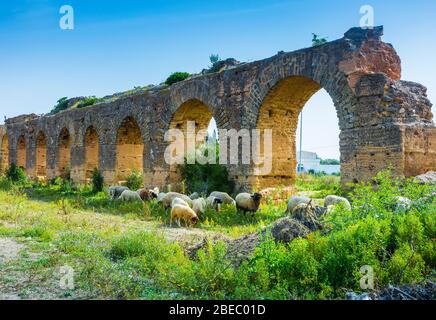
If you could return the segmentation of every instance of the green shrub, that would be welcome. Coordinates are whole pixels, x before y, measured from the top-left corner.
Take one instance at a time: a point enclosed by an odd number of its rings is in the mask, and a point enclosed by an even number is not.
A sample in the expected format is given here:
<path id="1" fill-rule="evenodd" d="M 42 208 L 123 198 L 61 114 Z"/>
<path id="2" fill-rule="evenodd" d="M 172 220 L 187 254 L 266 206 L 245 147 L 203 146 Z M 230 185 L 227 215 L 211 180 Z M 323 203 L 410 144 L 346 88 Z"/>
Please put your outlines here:
<path id="1" fill-rule="evenodd" d="M 174 72 L 166 79 L 165 84 L 169 86 L 173 84 L 184 80 L 190 77 L 190 73 L 186 72 Z"/>
<path id="2" fill-rule="evenodd" d="M 104 185 L 104 178 L 101 172 L 98 168 L 94 168 L 92 176 L 92 190 L 95 194 L 96 193 L 103 191 Z"/>
<path id="3" fill-rule="evenodd" d="M 321 38 L 316 34 L 312 33 L 312 46 L 314 47 L 324 44 L 328 42 L 327 39 L 328 38 Z"/>
<path id="4" fill-rule="evenodd" d="M 21 183 L 26 181 L 26 175 L 23 169 L 19 167 L 14 163 L 12 163 L 8 170 L 7 169 L 6 176 L 7 178 L 14 182 L 19 182 Z"/>
<path id="5" fill-rule="evenodd" d="M 211 145 L 207 146 L 202 146 L 198 148 L 196 152 L 201 152 L 206 158 L 209 152 L 216 152 L 216 164 L 211 163 L 201 164 L 196 161 L 194 164 L 188 164 L 188 159 L 185 159 L 185 163 L 179 166 L 180 171 L 188 192 L 197 192 L 207 194 L 215 190 L 224 191 L 222 192 L 232 193 L 234 188 L 234 181 L 229 178 L 228 169 L 224 166 L 219 164 L 219 145 Z"/>
<path id="6" fill-rule="evenodd" d="M 134 170 L 126 179 L 126 186 L 131 190 L 136 190 L 143 187 L 143 177 L 142 173 L 139 172 Z"/>
<path id="7" fill-rule="evenodd" d="M 92 97 L 87 97 L 83 100 L 82 100 L 78 103 L 77 103 L 76 107 L 78 108 L 82 108 L 93 105 L 94 104 L 101 100 L 97 98 L 94 96 L 90 96 Z"/>
<path id="8" fill-rule="evenodd" d="M 57 103 L 50 112 L 51 115 L 58 113 L 64 110 L 68 109 L 69 106 L 68 101 L 68 97 L 63 97 L 58 100 Z"/>

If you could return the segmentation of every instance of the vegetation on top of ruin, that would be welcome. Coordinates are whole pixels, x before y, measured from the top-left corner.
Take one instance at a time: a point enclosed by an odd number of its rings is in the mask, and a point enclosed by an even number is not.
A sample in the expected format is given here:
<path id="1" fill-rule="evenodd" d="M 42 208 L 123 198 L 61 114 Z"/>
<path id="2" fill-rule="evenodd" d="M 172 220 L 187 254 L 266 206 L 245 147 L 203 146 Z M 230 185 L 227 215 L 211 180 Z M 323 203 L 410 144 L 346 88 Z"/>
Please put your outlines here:
<path id="1" fill-rule="evenodd" d="M 174 72 L 166 79 L 165 84 L 169 86 L 170 86 L 175 83 L 185 80 L 191 76 L 191 74 L 187 72 Z"/>
<path id="2" fill-rule="evenodd" d="M 321 37 L 318 35 L 314 33 L 312 33 L 312 47 L 315 47 L 324 44 L 328 42 L 327 38 L 323 37 Z"/>

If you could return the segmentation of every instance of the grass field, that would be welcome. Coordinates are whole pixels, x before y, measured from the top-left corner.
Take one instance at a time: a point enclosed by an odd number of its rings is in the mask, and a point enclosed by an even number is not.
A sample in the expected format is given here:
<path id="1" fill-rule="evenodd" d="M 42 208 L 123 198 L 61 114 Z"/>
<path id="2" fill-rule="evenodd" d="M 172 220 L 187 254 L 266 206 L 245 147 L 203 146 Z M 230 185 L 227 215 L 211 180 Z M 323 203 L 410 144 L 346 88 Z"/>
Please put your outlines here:
<path id="1" fill-rule="evenodd" d="M 258 248 L 242 265 L 235 267 L 226 260 L 226 247 L 223 242 L 211 243 L 198 253 L 197 259 L 191 260 L 186 253 L 186 248 L 213 236 L 221 236 L 232 239 L 258 231 L 285 215 L 285 204 L 273 204 L 268 201 L 254 217 L 240 215 L 232 207 L 225 207 L 219 215 L 208 211 L 195 228 L 178 228 L 168 226 L 169 216 L 157 203 L 122 203 L 111 201 L 105 192 L 93 194 L 89 186 L 76 187 L 63 183 L 44 185 L 28 182 L 20 184 L 11 182 L 2 176 L 0 180 L 0 238 L 17 252 L 0 265 L 0 296 L 51 299 L 248 299 L 342 299 L 348 290 L 359 291 L 360 267 L 368 264 L 374 268 L 376 289 L 391 283 L 416 283 L 428 278 L 435 270 L 436 206 L 434 187 L 418 185 L 410 180 L 393 180 L 388 173 L 380 173 L 378 190 L 366 185 L 357 186 L 348 196 L 353 206 L 352 212 L 337 208 L 323 218 L 324 229 L 313 233 L 306 239 L 297 239 L 287 245 L 274 242 L 268 235 Z M 301 177 L 296 185 L 297 189 L 321 198 L 327 194 L 342 194 L 337 177 L 307 177 Z M 66 265 L 74 270 L 74 289 L 61 289 L 62 270 Z M 405 196 L 413 201 L 412 207 L 404 212 L 395 211 L 393 198 L 398 195 Z"/>

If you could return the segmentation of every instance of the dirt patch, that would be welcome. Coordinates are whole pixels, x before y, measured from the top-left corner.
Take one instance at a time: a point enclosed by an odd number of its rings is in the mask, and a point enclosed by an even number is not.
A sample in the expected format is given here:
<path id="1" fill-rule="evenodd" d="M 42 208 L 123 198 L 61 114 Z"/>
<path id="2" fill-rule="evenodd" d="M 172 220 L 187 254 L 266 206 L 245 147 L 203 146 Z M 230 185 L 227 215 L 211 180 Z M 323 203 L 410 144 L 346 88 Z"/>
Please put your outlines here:
<path id="1" fill-rule="evenodd" d="M 9 262 L 9 261 L 17 259 L 19 256 L 20 251 L 24 249 L 26 247 L 12 239 L 8 238 L 0 238 L 0 264 L 3 264 Z"/>

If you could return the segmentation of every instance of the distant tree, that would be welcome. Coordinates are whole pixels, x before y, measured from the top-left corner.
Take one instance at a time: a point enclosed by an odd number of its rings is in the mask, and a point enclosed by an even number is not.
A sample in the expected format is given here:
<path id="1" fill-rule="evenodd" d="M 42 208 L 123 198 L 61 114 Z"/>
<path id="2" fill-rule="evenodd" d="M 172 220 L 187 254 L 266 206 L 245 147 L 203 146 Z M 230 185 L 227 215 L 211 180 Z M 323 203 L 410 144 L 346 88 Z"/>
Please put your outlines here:
<path id="1" fill-rule="evenodd" d="M 57 103 L 50 112 L 52 115 L 60 112 L 67 109 L 68 107 L 68 97 L 61 97 L 57 102 Z"/>
<path id="2" fill-rule="evenodd" d="M 221 66 L 222 62 L 222 60 L 218 54 L 211 54 L 209 57 L 209 58 L 211 65 L 209 66 L 209 70 L 212 72 L 217 72 Z"/>
<path id="3" fill-rule="evenodd" d="M 321 38 L 316 34 L 312 33 L 313 36 L 312 41 L 312 46 L 314 47 L 324 44 L 328 42 L 327 38 Z"/>
<path id="4" fill-rule="evenodd" d="M 339 165 L 340 163 L 340 161 L 336 159 L 321 159 L 320 164 L 325 165 Z"/>
<path id="5" fill-rule="evenodd" d="M 188 78 L 191 74 L 187 72 L 174 72 L 166 79 L 165 84 L 169 86 L 173 84 L 184 80 Z"/>

